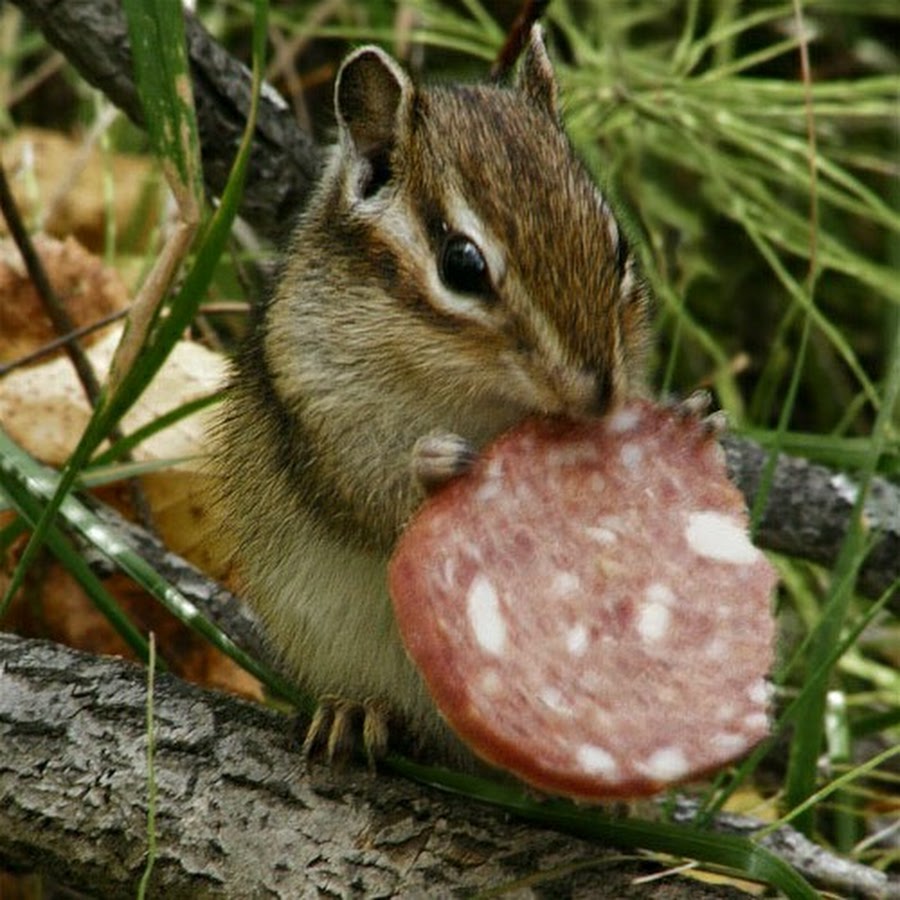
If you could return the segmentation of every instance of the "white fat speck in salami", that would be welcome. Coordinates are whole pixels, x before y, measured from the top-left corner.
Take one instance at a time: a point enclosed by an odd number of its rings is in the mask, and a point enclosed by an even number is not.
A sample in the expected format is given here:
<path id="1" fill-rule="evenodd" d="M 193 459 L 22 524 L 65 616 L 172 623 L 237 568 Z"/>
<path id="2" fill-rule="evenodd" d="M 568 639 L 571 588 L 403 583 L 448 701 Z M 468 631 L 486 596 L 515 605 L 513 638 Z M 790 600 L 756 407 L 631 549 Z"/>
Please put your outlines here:
<path id="1" fill-rule="evenodd" d="M 578 747 L 576 755 L 577 763 L 586 773 L 594 775 L 602 775 L 607 778 L 615 778 L 618 771 L 618 766 L 614 757 L 601 747 L 586 744 Z"/>
<path id="2" fill-rule="evenodd" d="M 645 593 L 645 597 L 649 602 L 666 606 L 676 602 L 675 594 L 669 586 L 655 581 L 648 586 Z"/>
<path id="3" fill-rule="evenodd" d="M 711 739 L 713 745 L 723 753 L 729 755 L 740 754 L 745 748 L 745 739 L 743 734 L 734 732 L 722 732 L 713 735 Z"/>
<path id="4" fill-rule="evenodd" d="M 621 408 L 608 417 L 605 423 L 607 430 L 615 434 L 622 434 L 632 430 L 637 426 L 641 418 L 641 414 L 638 408 L 632 406 Z"/>
<path id="5" fill-rule="evenodd" d="M 592 540 L 598 543 L 607 545 L 615 543 L 617 539 L 616 533 L 608 528 L 592 526 L 585 526 L 585 534 Z"/>
<path id="6" fill-rule="evenodd" d="M 639 608 L 637 619 L 637 628 L 642 640 L 652 642 L 662 639 L 668 632 L 671 615 L 667 606 L 659 602 L 645 601 Z"/>
<path id="7" fill-rule="evenodd" d="M 636 443 L 625 443 L 620 450 L 622 464 L 629 470 L 636 470 L 642 465 L 644 458 L 644 453 L 642 447 Z"/>
<path id="8" fill-rule="evenodd" d="M 662 783 L 679 781 L 691 768 L 683 750 L 678 747 L 667 746 L 655 751 L 647 760 L 638 764 L 649 776 Z"/>
<path id="9" fill-rule="evenodd" d="M 580 656 L 588 649 L 589 635 L 587 628 L 582 624 L 577 624 L 570 629 L 566 636 L 566 645 L 568 652 L 574 656 Z"/>
<path id="10" fill-rule="evenodd" d="M 503 652 L 506 639 L 506 625 L 500 608 L 498 596 L 492 583 L 484 575 L 477 575 L 470 586 L 467 598 L 468 620 L 477 640 L 483 649 L 497 656 Z"/>
<path id="11" fill-rule="evenodd" d="M 551 586 L 551 595 L 562 598 L 572 595 L 580 589 L 581 585 L 581 580 L 579 576 L 573 572 L 563 571 L 555 573 Z"/>
<path id="12" fill-rule="evenodd" d="M 750 541 L 745 529 L 729 517 L 714 511 L 689 513 L 685 536 L 689 545 L 697 554 L 711 559 L 738 564 L 751 564 L 759 558 L 760 552 Z"/>
<path id="13" fill-rule="evenodd" d="M 764 679 L 761 679 L 748 687 L 748 695 L 751 702 L 764 706 L 768 704 L 772 691 L 769 682 Z"/>
<path id="14" fill-rule="evenodd" d="M 401 537 L 389 567 L 389 586 L 401 635 L 439 710 L 475 753 L 546 792 L 593 800 L 645 795 L 710 772 L 745 753 L 767 734 L 774 628 L 769 605 L 776 580 L 774 570 L 747 537 L 743 498 L 726 477 L 722 454 L 701 422 L 639 400 L 596 422 L 528 420 L 487 447 L 471 471 L 430 496 Z"/>
<path id="15" fill-rule="evenodd" d="M 560 691 L 554 687 L 549 686 L 540 693 L 539 698 L 541 702 L 561 716 L 567 717 L 572 715 L 572 708 Z"/>

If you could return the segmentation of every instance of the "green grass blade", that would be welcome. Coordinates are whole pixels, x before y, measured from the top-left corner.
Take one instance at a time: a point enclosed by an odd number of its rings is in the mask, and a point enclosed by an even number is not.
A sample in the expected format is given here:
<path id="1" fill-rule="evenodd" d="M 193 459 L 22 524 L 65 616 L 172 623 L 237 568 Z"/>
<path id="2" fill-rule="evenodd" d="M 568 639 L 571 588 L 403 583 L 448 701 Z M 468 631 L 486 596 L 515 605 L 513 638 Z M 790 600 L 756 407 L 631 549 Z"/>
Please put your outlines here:
<path id="1" fill-rule="evenodd" d="M 121 463 L 113 463 L 107 466 L 92 466 L 82 472 L 76 482 L 77 490 L 84 490 L 122 482 L 126 480 L 160 472 L 175 467 L 184 466 L 192 462 L 195 466 L 201 465 L 201 457 L 197 456 L 163 458 L 139 462 Z"/>
<path id="2" fill-rule="evenodd" d="M 865 529 L 863 512 L 870 484 L 893 429 L 893 415 L 900 392 L 900 327 L 894 334 L 894 344 L 884 389 L 884 400 L 875 422 L 868 461 L 859 480 L 859 491 L 850 522 L 833 575 L 832 587 L 823 610 L 822 617 L 814 632 L 809 655 L 809 666 L 812 671 L 821 673 L 807 682 L 805 695 L 797 710 L 795 734 L 791 744 L 785 794 L 787 808 L 799 807 L 814 793 L 816 781 L 816 763 L 822 747 L 829 674 L 833 665 L 833 648 L 840 643 L 840 636 L 847 615 L 852 587 L 864 553 Z M 796 824 L 801 830 L 812 831 L 814 809 L 805 807 Z"/>
<path id="3" fill-rule="evenodd" d="M 691 859 L 776 888 L 794 900 L 812 900 L 819 896 L 792 867 L 752 841 L 739 837 L 719 834 L 683 826 L 602 815 L 594 810 L 580 809 L 565 801 L 536 801 L 520 788 L 500 784 L 475 776 L 464 775 L 422 765 L 392 756 L 386 765 L 397 773 L 443 790 L 485 803 L 522 819 L 587 839 L 600 841 L 608 845 L 635 848 Z"/>
<path id="4" fill-rule="evenodd" d="M 773 747 L 787 728 L 795 723 L 809 700 L 819 688 L 819 681 L 826 681 L 829 674 L 848 650 L 855 644 L 863 632 L 887 605 L 900 588 L 899 578 L 848 627 L 841 640 L 832 647 L 828 656 L 819 662 L 818 667 L 808 674 L 798 694 L 781 712 L 769 737 L 756 747 L 736 768 L 722 788 L 710 793 L 697 818 L 697 825 L 707 825 L 738 787 L 743 784 Z M 808 646 L 813 643 L 814 633 L 795 652 L 792 659 L 774 677 L 775 684 L 784 684 L 791 669 L 808 656 Z M 844 575 L 842 582 L 834 587 L 838 591 L 844 591 L 853 582 L 864 554 L 861 554 L 854 567 Z"/>
<path id="5" fill-rule="evenodd" d="M 123 612 L 115 600 L 107 591 L 77 550 L 63 535 L 55 525 L 51 525 L 46 533 L 45 545 L 81 586 L 89 598 L 142 662 L 148 659 L 148 648 L 146 639 Z M 42 505 L 36 495 L 38 486 L 45 483 L 45 479 L 50 478 L 46 483 L 49 488 L 57 476 L 32 460 L 11 441 L 0 427 L 0 495 L 5 495 L 24 521 L 33 526 L 41 517 Z M 9 592 L 0 607 L 0 617 L 4 614 L 13 594 Z"/>
<path id="6" fill-rule="evenodd" d="M 92 467 L 104 466 L 114 462 L 133 450 L 147 439 L 186 418 L 212 405 L 221 399 L 222 391 L 186 402 L 157 417 L 116 442 L 106 450 L 92 458 Z"/>
<path id="7" fill-rule="evenodd" d="M 254 38 L 253 91 L 247 125 L 223 196 L 202 239 L 196 258 L 166 316 L 135 363 L 123 377 L 113 397 L 104 390 L 101 400 L 63 472 L 56 493 L 46 506 L 8 586 L 6 596 L 10 598 L 21 586 L 27 569 L 45 538 L 46 533 L 64 498 L 71 490 L 79 474 L 103 439 L 133 404 L 162 365 L 172 348 L 192 319 L 205 294 L 219 259 L 226 245 L 242 192 L 256 120 L 265 48 L 265 32 L 268 4 L 263 0 L 255 3 Z"/>
<path id="8" fill-rule="evenodd" d="M 146 726 L 147 742 L 147 837 L 148 841 L 147 858 L 139 884 L 137 894 L 138 900 L 145 900 L 153 870 L 157 859 L 157 820 L 158 788 L 155 767 L 156 735 L 154 707 L 155 668 L 156 658 L 154 638 L 151 633 L 147 674 Z"/>
<path id="9" fill-rule="evenodd" d="M 122 0 L 128 24 L 136 82 L 141 99 L 145 117 L 145 125 L 154 153 L 163 166 L 171 184 L 173 175 L 182 193 L 194 198 L 199 209 L 203 196 L 203 187 L 199 139 L 191 94 L 189 65 L 186 47 L 183 6 L 180 0 Z"/>
<path id="10" fill-rule="evenodd" d="M 294 688 L 276 673 L 246 653 L 216 626 L 204 617 L 200 610 L 135 552 L 118 532 L 72 495 L 65 498 L 60 508 L 61 517 L 68 527 L 102 552 L 122 571 L 156 599 L 173 615 L 269 687 L 273 692 L 308 710 L 309 704 Z M 0 459 L 4 460 L 0 484 L 11 497 L 20 513 L 35 521 L 39 518 L 43 503 L 54 497 L 59 476 L 52 470 L 39 464 L 13 442 L 0 429 Z M 114 600 L 106 594 L 100 605 L 101 611 L 114 623 L 122 621 L 122 614 Z M 67 555 L 66 564 L 76 576 L 85 572 L 96 580 L 80 556 L 71 549 L 71 558 Z M 50 528 L 48 544 L 55 553 L 62 538 L 55 525 Z M 142 658 L 146 659 L 146 642 L 141 638 Z"/>

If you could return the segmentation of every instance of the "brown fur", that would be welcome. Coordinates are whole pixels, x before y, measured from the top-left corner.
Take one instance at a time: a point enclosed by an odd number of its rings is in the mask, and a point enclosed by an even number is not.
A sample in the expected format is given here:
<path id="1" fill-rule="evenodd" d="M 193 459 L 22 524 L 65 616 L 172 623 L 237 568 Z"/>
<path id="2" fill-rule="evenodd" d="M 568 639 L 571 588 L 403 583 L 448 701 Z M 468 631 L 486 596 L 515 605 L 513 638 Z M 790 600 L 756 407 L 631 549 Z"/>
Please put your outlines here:
<path id="1" fill-rule="evenodd" d="M 358 701 L 372 698 L 448 753 L 454 746 L 399 643 L 386 593 L 383 570 L 396 536 L 424 495 L 414 470 L 417 441 L 424 436 L 459 435 L 476 448 L 530 413 L 594 415 L 640 387 L 645 339 L 645 301 L 639 284 L 629 275 L 610 212 L 575 156 L 557 118 L 556 89 L 540 36 L 534 35 L 517 87 L 416 88 L 390 58 L 373 47 L 357 51 L 343 66 L 336 94 L 341 139 L 295 234 L 278 287 L 235 365 L 216 460 L 250 599 L 259 611 L 293 675 L 316 695 L 335 694 Z M 482 250 L 491 267 L 490 297 L 460 298 L 440 286 L 435 261 L 447 228 L 463 230 L 463 225 L 484 233 Z"/>

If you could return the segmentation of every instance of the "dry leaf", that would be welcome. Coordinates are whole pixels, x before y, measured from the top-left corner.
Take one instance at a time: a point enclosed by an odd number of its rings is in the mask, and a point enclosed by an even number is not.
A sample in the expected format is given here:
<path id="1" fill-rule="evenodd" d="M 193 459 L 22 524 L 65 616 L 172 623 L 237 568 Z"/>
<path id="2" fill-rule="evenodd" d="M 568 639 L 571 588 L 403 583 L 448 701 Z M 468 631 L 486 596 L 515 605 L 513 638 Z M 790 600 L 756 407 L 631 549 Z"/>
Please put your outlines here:
<path id="1" fill-rule="evenodd" d="M 128 292 L 116 271 L 107 267 L 73 238 L 62 241 L 43 235 L 36 235 L 33 242 L 52 287 L 76 327 L 84 327 L 128 306 L 129 300 Z M 24 356 L 58 337 L 16 246 L 11 239 L 1 239 L 0 244 L 0 362 L 11 362 Z M 93 333 L 82 338 L 83 346 L 97 340 L 100 333 Z"/>
<path id="2" fill-rule="evenodd" d="M 211 408 L 179 421 L 144 441 L 132 454 L 136 461 L 180 460 L 141 478 L 159 534 L 166 545 L 216 578 L 228 570 L 210 501 L 211 478 L 205 469 Z M 17 369 L 0 379 L 0 421 L 9 436 L 42 462 L 59 467 L 70 456 L 92 413 L 67 357 L 58 355 L 40 363 Z M 45 636 L 85 649 L 128 655 L 126 646 L 60 567 L 48 561 L 32 569 L 27 586 L 4 624 L 26 634 Z M 156 632 L 161 653 L 179 674 L 207 684 L 258 697 L 261 691 L 257 682 L 179 623 L 124 576 L 114 576 L 105 583 L 138 627 Z M 143 396 L 123 420 L 123 430 L 128 434 L 184 403 L 218 391 L 225 380 L 225 359 L 201 346 L 184 340 L 178 344 Z M 77 301 L 70 307 L 78 321 L 125 301 L 124 290 L 113 274 L 72 240 L 62 244 L 44 240 L 41 249 L 53 273 Z M 12 267 L 0 268 L 0 310 L 3 340 L 17 354 L 49 339 L 48 323 L 34 324 L 41 319 L 31 286 Z M 85 352 L 102 381 L 122 332 L 121 323 L 107 328 Z M 97 495 L 120 510 L 128 509 L 122 484 L 100 488 Z M 27 300 L 30 312 L 15 314 Z"/>
<path id="3" fill-rule="evenodd" d="M 209 410 L 181 420 L 144 441 L 133 453 L 136 462 L 191 458 L 143 478 L 159 530 L 166 543 L 177 553 L 220 572 L 223 567 L 213 561 L 209 546 L 216 543 L 206 534 L 209 481 L 202 462 L 208 443 Z M 67 357 L 56 357 L 48 362 L 14 371 L 0 381 L 0 420 L 11 438 L 44 463 L 59 467 L 65 463 L 81 436 L 92 413 Z M 128 434 L 184 403 L 215 392 L 224 383 L 225 367 L 223 357 L 187 340 L 178 344 L 143 396 L 123 420 L 123 430 Z M 101 379 L 107 370 L 122 329 L 117 325 L 85 352 Z M 200 550 L 203 558 L 198 561 L 192 549 Z"/>

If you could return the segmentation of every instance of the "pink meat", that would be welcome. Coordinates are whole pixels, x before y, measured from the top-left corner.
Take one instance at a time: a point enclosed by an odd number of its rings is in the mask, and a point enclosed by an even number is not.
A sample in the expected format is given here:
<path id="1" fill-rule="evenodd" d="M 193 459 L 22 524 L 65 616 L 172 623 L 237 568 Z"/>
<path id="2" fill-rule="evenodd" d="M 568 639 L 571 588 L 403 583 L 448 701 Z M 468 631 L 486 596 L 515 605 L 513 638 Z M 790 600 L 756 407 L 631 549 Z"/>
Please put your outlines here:
<path id="1" fill-rule="evenodd" d="M 598 422 L 576 424 L 552 420 L 529 420 L 488 447 L 471 474 L 454 481 L 427 502 L 402 537 L 390 566 L 389 582 L 401 633 L 443 716 L 476 753 L 544 791 L 595 800 L 648 794 L 715 769 L 743 754 L 768 733 L 768 675 L 772 663 L 774 632 L 770 601 L 776 578 L 772 567 L 747 538 L 743 499 L 726 475 L 720 449 L 698 422 L 640 401 Z"/>

